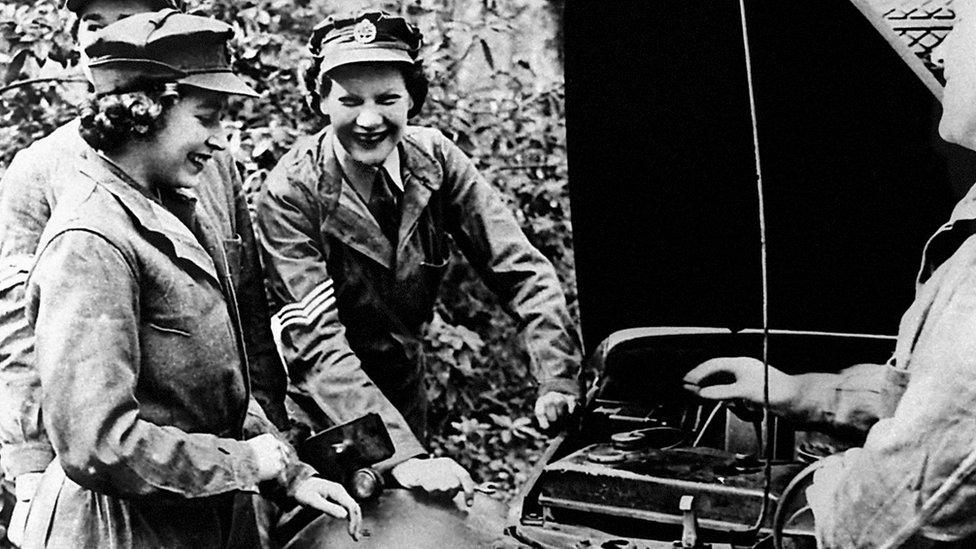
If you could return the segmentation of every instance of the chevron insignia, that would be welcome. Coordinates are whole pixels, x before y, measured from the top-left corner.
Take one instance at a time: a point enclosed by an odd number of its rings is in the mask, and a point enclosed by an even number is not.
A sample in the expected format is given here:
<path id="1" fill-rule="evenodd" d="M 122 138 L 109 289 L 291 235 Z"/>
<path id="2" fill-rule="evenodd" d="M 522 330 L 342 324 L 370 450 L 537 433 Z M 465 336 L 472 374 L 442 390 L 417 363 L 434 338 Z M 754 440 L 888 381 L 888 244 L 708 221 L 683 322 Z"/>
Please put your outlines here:
<path id="1" fill-rule="evenodd" d="M 327 310 L 335 306 L 335 299 L 332 280 L 328 279 L 317 286 L 300 301 L 282 307 L 275 315 L 282 329 L 294 324 L 310 325 Z"/>

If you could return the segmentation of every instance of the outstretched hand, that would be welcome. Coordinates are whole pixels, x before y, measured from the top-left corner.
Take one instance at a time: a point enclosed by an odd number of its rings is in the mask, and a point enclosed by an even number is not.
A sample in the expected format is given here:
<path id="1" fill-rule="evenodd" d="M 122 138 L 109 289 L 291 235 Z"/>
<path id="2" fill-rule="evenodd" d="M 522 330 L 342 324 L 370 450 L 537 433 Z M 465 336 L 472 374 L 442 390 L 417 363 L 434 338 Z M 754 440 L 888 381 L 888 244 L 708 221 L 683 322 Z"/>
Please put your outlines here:
<path id="1" fill-rule="evenodd" d="M 465 495 L 465 501 L 469 507 L 473 505 L 475 484 L 470 475 L 465 469 L 452 459 L 444 457 L 429 459 L 411 458 L 393 467 L 391 474 L 400 485 L 408 489 L 419 488 L 429 493 L 452 496 L 461 490 Z"/>
<path id="2" fill-rule="evenodd" d="M 712 400 L 739 400 L 758 406 L 763 404 L 763 388 L 764 384 L 763 363 L 757 359 L 746 357 L 724 357 L 709 360 L 701 364 L 686 374 L 683 380 L 684 388 L 702 398 Z M 769 366 L 769 401 L 774 409 L 787 407 L 794 398 L 797 390 L 797 383 L 793 377 Z"/>
<path id="3" fill-rule="evenodd" d="M 342 485 L 317 477 L 310 477 L 299 484 L 295 491 L 295 500 L 301 505 L 313 508 L 333 517 L 348 520 L 348 533 L 355 540 L 359 540 L 362 533 L 362 514 L 358 503 L 350 496 Z"/>

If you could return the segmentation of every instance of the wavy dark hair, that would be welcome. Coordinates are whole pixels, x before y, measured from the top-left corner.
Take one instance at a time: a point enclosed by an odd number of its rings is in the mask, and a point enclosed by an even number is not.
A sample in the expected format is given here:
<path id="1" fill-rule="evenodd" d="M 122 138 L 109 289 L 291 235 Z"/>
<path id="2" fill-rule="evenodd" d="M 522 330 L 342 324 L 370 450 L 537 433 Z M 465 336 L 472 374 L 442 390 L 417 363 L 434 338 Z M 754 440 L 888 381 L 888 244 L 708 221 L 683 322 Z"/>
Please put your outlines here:
<path id="1" fill-rule="evenodd" d="M 425 73 L 422 60 L 418 59 L 412 63 L 396 63 L 404 78 L 406 89 L 413 102 L 413 106 L 408 112 L 408 118 L 411 118 L 420 112 L 426 99 L 429 87 L 429 81 Z M 305 71 L 304 82 L 307 93 L 306 99 L 309 107 L 313 113 L 323 117 L 328 124 L 330 118 L 321 111 L 322 99 L 328 95 L 331 89 L 332 81 L 327 74 L 321 71 L 321 58 L 316 57 L 309 68 Z"/>
<path id="2" fill-rule="evenodd" d="M 106 152 L 116 151 L 131 140 L 148 140 L 163 127 L 165 113 L 178 99 L 179 95 L 176 89 L 159 87 L 148 90 L 106 95 L 95 98 L 82 110 L 80 120 L 80 135 L 93 148 Z"/>

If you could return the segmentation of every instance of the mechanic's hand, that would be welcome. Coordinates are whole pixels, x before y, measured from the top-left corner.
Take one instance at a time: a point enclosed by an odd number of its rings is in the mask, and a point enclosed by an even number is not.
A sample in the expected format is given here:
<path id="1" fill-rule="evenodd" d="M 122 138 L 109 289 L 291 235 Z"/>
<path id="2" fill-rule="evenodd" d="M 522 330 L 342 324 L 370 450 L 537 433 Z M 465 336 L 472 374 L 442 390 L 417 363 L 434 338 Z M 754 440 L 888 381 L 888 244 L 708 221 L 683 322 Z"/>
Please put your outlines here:
<path id="1" fill-rule="evenodd" d="M 15 479 L 15 488 L 16 502 L 11 515 L 10 522 L 7 529 L 7 539 L 15 546 L 20 547 L 23 541 L 30 504 L 40 484 L 42 473 L 23 473 Z"/>
<path id="2" fill-rule="evenodd" d="M 417 458 L 411 458 L 393 467 L 391 473 L 395 480 L 402 486 L 406 488 L 419 488 L 429 493 L 442 494 L 446 496 L 452 496 L 460 491 L 464 492 L 467 505 L 471 507 L 474 503 L 474 496 L 475 484 L 467 471 L 452 459 L 444 457 L 427 459 Z"/>
<path id="3" fill-rule="evenodd" d="M 762 362 L 753 358 L 745 357 L 727 358 L 710 359 L 687 373 L 683 380 L 685 388 L 702 398 L 713 400 L 743 400 L 748 404 L 762 406 L 764 378 Z M 769 371 L 769 397 L 771 408 L 775 411 L 784 411 L 789 409 L 791 403 L 795 400 L 799 382 L 793 377 L 770 366 Z"/>
<path id="4" fill-rule="evenodd" d="M 550 425 L 557 423 L 572 414 L 577 404 L 576 397 L 574 396 L 554 391 L 549 391 L 538 398 L 535 404 L 534 411 L 536 419 L 541 429 L 545 430 L 549 429 Z"/>
<path id="5" fill-rule="evenodd" d="M 358 541 L 362 534 L 362 514 L 358 503 L 350 496 L 342 485 L 317 477 L 310 477 L 299 484 L 295 491 L 295 500 L 301 505 L 319 510 L 332 517 L 348 519 L 348 533 L 354 540 Z"/>
<path id="6" fill-rule="evenodd" d="M 260 481 L 265 481 L 277 478 L 288 464 L 289 448 L 285 443 L 268 432 L 245 441 L 253 451 Z"/>

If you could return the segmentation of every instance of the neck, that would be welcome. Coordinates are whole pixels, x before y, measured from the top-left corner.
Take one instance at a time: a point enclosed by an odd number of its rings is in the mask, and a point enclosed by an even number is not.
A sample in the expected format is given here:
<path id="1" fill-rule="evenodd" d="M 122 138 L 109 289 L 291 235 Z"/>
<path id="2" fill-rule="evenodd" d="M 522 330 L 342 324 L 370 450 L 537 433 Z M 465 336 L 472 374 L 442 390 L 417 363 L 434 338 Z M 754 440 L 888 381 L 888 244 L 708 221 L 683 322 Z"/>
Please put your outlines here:
<path id="1" fill-rule="evenodd" d="M 153 179 L 151 169 L 142 143 L 133 143 L 111 153 L 102 153 L 119 167 L 131 178 L 131 184 L 147 196 L 158 196 L 158 190 L 156 185 L 152 183 Z"/>

